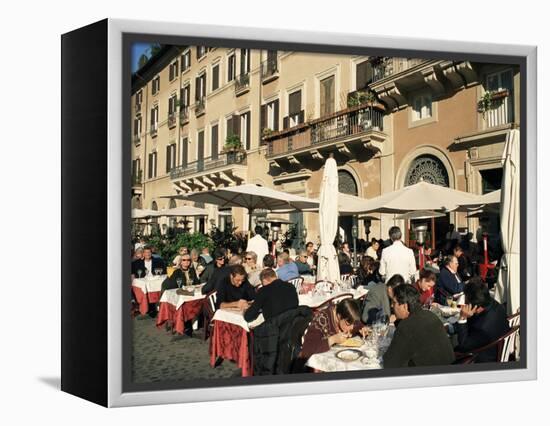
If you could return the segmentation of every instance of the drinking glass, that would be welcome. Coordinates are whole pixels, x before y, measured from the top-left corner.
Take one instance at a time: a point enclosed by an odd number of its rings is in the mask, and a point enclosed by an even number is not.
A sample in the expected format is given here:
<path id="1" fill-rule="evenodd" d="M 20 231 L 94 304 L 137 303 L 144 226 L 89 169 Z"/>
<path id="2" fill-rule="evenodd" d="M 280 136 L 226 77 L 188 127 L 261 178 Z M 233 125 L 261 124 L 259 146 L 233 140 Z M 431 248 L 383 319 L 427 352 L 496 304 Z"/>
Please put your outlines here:
<path id="1" fill-rule="evenodd" d="M 177 280 L 176 280 L 178 288 L 181 288 L 183 280 L 181 279 L 183 278 L 177 278 Z"/>
<path id="2" fill-rule="evenodd" d="M 140 269 L 138 269 L 137 272 L 138 278 L 141 278 L 142 274 L 143 271 Z"/>

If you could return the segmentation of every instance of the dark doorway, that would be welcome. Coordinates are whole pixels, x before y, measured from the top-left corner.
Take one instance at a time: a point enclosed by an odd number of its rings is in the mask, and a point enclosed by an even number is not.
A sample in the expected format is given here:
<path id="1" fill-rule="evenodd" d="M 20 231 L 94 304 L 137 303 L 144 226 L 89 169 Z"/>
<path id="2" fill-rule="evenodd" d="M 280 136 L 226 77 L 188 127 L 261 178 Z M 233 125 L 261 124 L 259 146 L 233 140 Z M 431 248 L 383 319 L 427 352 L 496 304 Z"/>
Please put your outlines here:
<path id="1" fill-rule="evenodd" d="M 344 170 L 338 170 L 338 185 L 340 193 L 348 194 L 356 196 L 358 195 L 358 189 L 357 184 L 353 176 L 348 172 Z M 344 241 L 349 242 L 352 246 L 352 236 L 353 216 L 339 216 L 339 227 L 343 229 L 344 233 Z"/>

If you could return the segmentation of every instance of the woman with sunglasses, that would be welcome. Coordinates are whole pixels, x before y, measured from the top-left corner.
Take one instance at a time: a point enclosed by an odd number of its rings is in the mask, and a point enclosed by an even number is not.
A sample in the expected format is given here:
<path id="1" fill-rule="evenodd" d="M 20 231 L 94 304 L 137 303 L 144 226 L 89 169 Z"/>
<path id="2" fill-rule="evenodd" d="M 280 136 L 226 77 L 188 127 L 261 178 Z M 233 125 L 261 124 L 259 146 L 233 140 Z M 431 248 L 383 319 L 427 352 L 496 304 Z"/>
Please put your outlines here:
<path id="1" fill-rule="evenodd" d="M 251 285 L 255 287 L 261 283 L 259 276 L 261 272 L 257 265 L 257 254 L 252 251 L 248 251 L 245 253 L 244 260 L 245 260 L 244 265 L 246 271 L 248 275 L 248 280 Z"/>

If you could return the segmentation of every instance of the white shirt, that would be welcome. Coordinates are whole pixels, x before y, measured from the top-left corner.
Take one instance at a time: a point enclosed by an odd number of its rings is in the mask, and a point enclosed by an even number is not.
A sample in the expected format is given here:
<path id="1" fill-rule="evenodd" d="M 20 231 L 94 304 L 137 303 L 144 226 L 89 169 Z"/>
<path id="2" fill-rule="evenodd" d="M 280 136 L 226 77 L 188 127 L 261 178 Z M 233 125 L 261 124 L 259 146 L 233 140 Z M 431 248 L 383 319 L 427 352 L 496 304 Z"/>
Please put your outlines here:
<path id="1" fill-rule="evenodd" d="M 374 260 L 378 260 L 378 255 L 376 251 L 372 246 L 370 246 L 367 248 L 366 255 L 372 257 Z"/>
<path id="2" fill-rule="evenodd" d="M 257 256 L 257 266 L 262 268 L 263 264 L 263 259 L 265 255 L 269 253 L 267 241 L 259 234 L 249 239 L 246 250 L 247 252 L 250 251 L 254 252 Z"/>
<path id="3" fill-rule="evenodd" d="M 385 278 L 386 283 L 393 275 L 400 274 L 406 282 L 410 283 L 412 276 L 416 274 L 416 264 L 413 251 L 405 246 L 399 239 L 382 251 L 379 271 L 381 275 L 386 277 Z"/>
<path id="4" fill-rule="evenodd" d="M 151 275 L 153 274 L 152 267 L 152 259 L 149 260 L 144 260 L 144 265 L 147 271 L 146 270 L 146 274 L 144 270 L 144 275 Z"/>

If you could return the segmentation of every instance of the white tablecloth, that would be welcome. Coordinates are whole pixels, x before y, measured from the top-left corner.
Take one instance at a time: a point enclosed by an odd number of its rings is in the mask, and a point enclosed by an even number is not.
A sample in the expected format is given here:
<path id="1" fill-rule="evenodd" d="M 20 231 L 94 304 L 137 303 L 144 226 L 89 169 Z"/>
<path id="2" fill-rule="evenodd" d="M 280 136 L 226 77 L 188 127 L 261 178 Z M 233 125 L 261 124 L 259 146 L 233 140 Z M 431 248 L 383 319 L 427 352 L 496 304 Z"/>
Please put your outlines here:
<path id="1" fill-rule="evenodd" d="M 185 295 L 177 295 L 177 289 L 169 289 L 164 292 L 159 302 L 171 303 L 170 304 L 175 306 L 176 310 L 180 308 L 183 304 L 183 303 L 195 300 L 203 299 L 207 296 L 201 294 L 200 289 L 195 289 L 195 295 L 191 296 Z"/>
<path id="2" fill-rule="evenodd" d="M 303 294 L 299 295 L 299 305 L 305 305 L 311 307 L 315 307 L 319 306 L 323 303 L 332 298 L 342 294 L 351 293 L 354 299 L 357 299 L 367 294 L 369 290 L 361 286 L 361 287 L 347 291 L 341 291 L 329 294 L 323 295 L 316 294 L 312 295 L 311 293 L 307 294 Z"/>
<path id="3" fill-rule="evenodd" d="M 160 292 L 161 288 L 162 282 L 166 279 L 167 275 L 158 275 L 156 276 L 152 276 L 144 278 L 135 278 L 132 283 L 132 286 L 140 288 L 143 293 L 146 294 L 152 292 Z"/>
<path id="4" fill-rule="evenodd" d="M 352 361 L 344 361 L 336 357 L 336 353 L 347 348 L 337 346 L 333 347 L 327 352 L 312 355 L 308 360 L 306 364 L 308 367 L 325 372 L 350 371 L 376 369 L 381 369 L 383 365 L 382 358 L 377 348 L 373 345 L 367 343 L 356 349 L 360 350 L 363 354 L 358 360 Z M 368 350 L 372 350 L 376 354 L 371 359 L 367 358 L 364 353 Z"/>
<path id="5" fill-rule="evenodd" d="M 215 313 L 213 317 L 213 321 L 221 321 L 239 326 L 247 332 L 264 322 L 264 319 L 262 314 L 259 315 L 257 319 L 250 323 L 247 323 L 244 318 L 244 314 L 242 311 L 225 309 L 218 309 Z"/>

